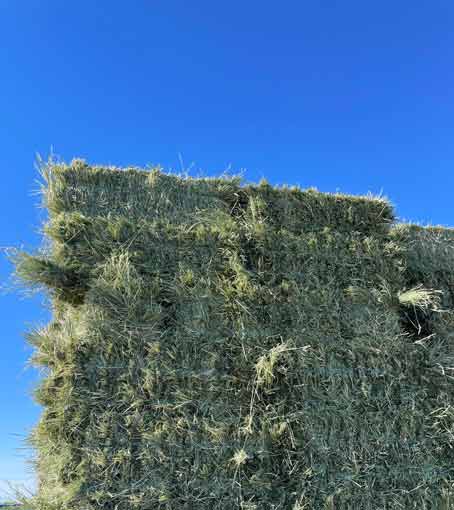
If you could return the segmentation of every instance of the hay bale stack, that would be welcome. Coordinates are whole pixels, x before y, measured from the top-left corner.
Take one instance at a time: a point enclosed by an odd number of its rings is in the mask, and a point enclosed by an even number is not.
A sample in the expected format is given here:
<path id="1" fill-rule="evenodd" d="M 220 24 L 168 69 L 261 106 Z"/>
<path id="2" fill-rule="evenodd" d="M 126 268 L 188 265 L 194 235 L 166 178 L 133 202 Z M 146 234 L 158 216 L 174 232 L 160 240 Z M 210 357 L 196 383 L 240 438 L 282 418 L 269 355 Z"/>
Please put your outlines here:
<path id="1" fill-rule="evenodd" d="M 257 509 L 415 509 L 454 508 L 453 379 L 449 368 L 453 352 L 452 238 L 441 230 L 436 250 L 425 237 L 429 231 L 410 226 L 392 229 L 393 210 L 386 200 L 272 186 L 266 183 L 243 185 L 237 177 L 186 179 L 161 172 L 96 168 L 77 160 L 70 165 L 50 165 L 43 170 L 48 184 L 43 192 L 50 217 L 44 231 L 53 242 L 48 256 L 20 256 L 17 273 L 31 283 L 46 284 L 53 296 L 54 317 L 48 327 L 28 335 L 35 348 L 35 362 L 49 369 L 35 396 L 45 409 L 31 439 L 38 453 L 39 493 L 31 503 L 40 510 Z M 408 321 L 418 313 L 429 317 L 423 333 Z M 443 290 L 444 302 L 435 290 Z"/>

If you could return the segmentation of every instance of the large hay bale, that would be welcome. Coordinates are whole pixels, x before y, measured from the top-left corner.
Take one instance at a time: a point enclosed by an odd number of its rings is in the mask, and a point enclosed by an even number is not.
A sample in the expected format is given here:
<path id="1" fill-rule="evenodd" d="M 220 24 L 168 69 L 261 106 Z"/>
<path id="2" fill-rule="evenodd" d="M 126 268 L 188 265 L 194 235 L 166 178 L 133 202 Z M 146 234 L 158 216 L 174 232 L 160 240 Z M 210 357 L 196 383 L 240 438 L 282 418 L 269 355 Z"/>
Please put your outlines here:
<path id="1" fill-rule="evenodd" d="M 92 168 L 77 160 L 68 166 L 51 164 L 44 169 L 47 184 L 43 194 L 50 216 L 45 232 L 53 244 L 47 256 L 21 255 L 16 271 L 27 282 L 47 285 L 53 295 L 54 317 L 48 327 L 28 334 L 35 348 L 35 362 L 49 369 L 35 396 L 45 409 L 31 439 L 37 450 L 38 494 L 30 503 L 40 510 L 263 509 L 454 509 L 453 378 L 449 368 L 453 353 L 453 273 L 452 236 L 440 230 L 437 248 L 425 238 L 429 231 L 410 226 L 393 227 L 393 209 L 385 199 L 328 194 L 266 184 L 243 185 L 237 177 L 185 179 L 156 170 L 147 171 Z M 425 316 L 425 329 L 412 326 Z"/>

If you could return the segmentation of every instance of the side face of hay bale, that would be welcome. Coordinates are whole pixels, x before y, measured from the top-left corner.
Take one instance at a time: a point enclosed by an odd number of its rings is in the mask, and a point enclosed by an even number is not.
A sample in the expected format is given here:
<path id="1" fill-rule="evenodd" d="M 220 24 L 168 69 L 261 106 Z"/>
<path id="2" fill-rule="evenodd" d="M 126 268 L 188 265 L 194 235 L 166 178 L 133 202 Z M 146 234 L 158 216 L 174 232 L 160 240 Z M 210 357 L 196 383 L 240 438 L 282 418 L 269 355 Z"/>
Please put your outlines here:
<path id="1" fill-rule="evenodd" d="M 394 218 L 390 205 L 382 200 L 272 187 L 266 184 L 242 186 L 237 178 L 183 179 L 160 172 L 93 168 L 79 161 L 71 165 L 47 167 L 45 198 L 51 217 L 45 231 L 54 243 L 49 259 L 24 258 L 17 267 L 20 275 L 48 286 L 54 297 L 54 318 L 47 328 L 29 335 L 36 348 L 35 361 L 49 368 L 48 376 L 37 390 L 36 399 L 46 408 L 32 438 L 38 452 L 39 493 L 32 504 L 39 509 L 202 509 L 306 509 L 449 508 L 453 475 L 450 432 L 452 428 L 452 377 L 436 365 L 449 366 L 451 325 L 434 326 L 443 338 L 439 343 L 425 342 L 409 328 L 406 313 L 408 303 L 426 303 L 426 311 L 432 310 L 431 294 L 406 292 L 414 288 L 451 289 L 452 258 L 449 249 L 442 263 L 437 252 L 427 267 L 426 244 L 405 229 L 389 231 Z M 454 304 L 445 297 L 442 305 L 451 310 Z"/>

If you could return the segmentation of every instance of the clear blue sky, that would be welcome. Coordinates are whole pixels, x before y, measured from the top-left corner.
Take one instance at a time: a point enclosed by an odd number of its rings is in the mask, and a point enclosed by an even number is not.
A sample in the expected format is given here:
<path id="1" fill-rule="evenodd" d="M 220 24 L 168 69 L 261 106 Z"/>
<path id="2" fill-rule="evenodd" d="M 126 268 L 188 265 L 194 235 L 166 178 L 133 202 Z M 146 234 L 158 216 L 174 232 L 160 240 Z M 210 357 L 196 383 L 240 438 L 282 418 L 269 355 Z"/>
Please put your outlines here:
<path id="1" fill-rule="evenodd" d="M 205 175 L 244 169 L 245 179 L 255 181 L 264 176 L 273 184 L 286 183 L 352 193 L 382 192 L 393 201 L 401 218 L 426 223 L 454 225 L 452 198 L 454 183 L 454 4 L 451 0 L 389 1 L 283 1 L 279 2 L 237 1 L 115 1 L 0 0 L 0 159 L 1 177 L 0 246 L 38 247 L 40 240 L 38 229 L 45 215 L 37 207 L 34 161 L 37 152 L 46 157 L 52 150 L 66 160 L 80 156 L 92 163 L 124 165 L 160 164 L 167 170 L 179 171 L 182 165 Z M 23 368 L 29 353 L 22 335 L 29 325 L 47 321 L 47 311 L 40 307 L 41 297 L 25 301 L 16 294 L 0 295 L 3 339 L 0 360 L 0 479 L 27 479 L 21 441 L 40 414 L 29 395 L 38 374 Z M 12 269 L 3 257 L 0 261 L 0 276 L 4 281 Z"/>

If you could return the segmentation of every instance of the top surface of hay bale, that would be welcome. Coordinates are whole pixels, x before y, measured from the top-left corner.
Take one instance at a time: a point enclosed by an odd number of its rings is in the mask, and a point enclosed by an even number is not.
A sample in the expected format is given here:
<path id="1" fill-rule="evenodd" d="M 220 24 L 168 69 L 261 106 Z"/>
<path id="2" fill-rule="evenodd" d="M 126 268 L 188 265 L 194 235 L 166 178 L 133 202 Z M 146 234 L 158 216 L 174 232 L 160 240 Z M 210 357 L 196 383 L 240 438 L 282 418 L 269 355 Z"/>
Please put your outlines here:
<path id="1" fill-rule="evenodd" d="M 148 220 L 159 219 L 182 222 L 190 220 L 196 212 L 201 210 L 218 209 L 239 214 L 251 207 L 251 198 L 256 209 L 249 212 L 264 216 L 274 225 L 294 231 L 317 230 L 326 226 L 364 232 L 386 230 L 394 219 L 392 207 L 385 199 L 324 193 L 313 190 L 302 190 L 297 187 L 273 187 L 263 181 L 258 185 L 241 185 L 240 177 L 210 178 L 183 178 L 154 169 L 148 172 L 135 169 L 120 170 L 113 168 L 91 167 L 82 162 L 76 162 L 71 165 L 52 166 L 45 174 L 48 182 L 46 204 L 53 215 L 63 212 L 78 212 L 86 216 L 125 216 L 134 220 L 144 219 Z"/>

